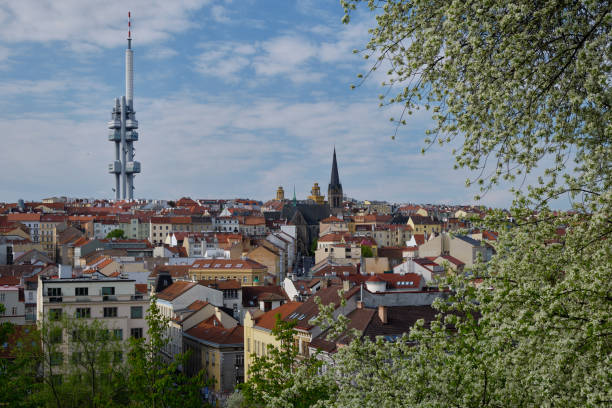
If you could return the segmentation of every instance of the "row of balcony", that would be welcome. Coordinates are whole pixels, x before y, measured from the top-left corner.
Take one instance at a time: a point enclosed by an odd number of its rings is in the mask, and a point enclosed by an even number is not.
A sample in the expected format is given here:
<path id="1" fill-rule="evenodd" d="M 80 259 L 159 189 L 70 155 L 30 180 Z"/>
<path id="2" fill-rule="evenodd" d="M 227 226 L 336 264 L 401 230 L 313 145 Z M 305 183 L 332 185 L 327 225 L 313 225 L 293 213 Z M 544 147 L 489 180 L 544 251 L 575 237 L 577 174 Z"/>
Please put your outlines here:
<path id="1" fill-rule="evenodd" d="M 114 128 L 109 130 L 108 136 L 108 140 L 111 141 L 116 142 L 120 142 L 121 140 L 121 134 L 120 129 L 114 129 Z M 126 140 L 127 142 L 131 142 L 138 141 L 139 139 L 139 135 L 137 131 L 126 131 Z"/>
<path id="2" fill-rule="evenodd" d="M 107 124 L 109 129 L 121 129 L 121 120 L 119 119 L 112 119 L 114 120 L 110 120 Z M 134 119 L 126 119 L 125 123 L 126 129 L 137 129 L 138 127 L 138 121 Z"/>
<path id="3" fill-rule="evenodd" d="M 126 173 L 141 173 L 141 166 L 140 162 L 136 161 L 131 161 L 126 163 Z M 121 162 L 117 160 L 108 165 L 108 172 L 112 174 L 120 174 L 122 169 Z"/>
<path id="4" fill-rule="evenodd" d="M 49 303 L 82 303 L 106 301 L 140 301 L 144 300 L 144 295 L 122 295 L 118 296 L 114 295 L 102 295 L 100 296 L 44 296 Z"/>

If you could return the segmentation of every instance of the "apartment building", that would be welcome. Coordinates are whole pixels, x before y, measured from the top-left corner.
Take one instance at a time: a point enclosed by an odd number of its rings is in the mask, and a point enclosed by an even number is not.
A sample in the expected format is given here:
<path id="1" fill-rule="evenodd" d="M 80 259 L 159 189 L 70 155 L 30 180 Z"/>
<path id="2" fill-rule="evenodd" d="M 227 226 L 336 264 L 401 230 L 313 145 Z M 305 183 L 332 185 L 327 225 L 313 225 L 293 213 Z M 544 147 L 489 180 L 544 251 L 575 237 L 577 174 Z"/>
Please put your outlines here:
<path id="1" fill-rule="evenodd" d="M 240 281 L 243 286 L 256 286 L 263 285 L 268 271 L 266 266 L 252 260 L 246 259 L 202 259 L 194 262 L 189 270 L 189 275 L 194 281 L 216 279 L 232 279 Z"/>
<path id="2" fill-rule="evenodd" d="M 59 272 L 59 276 L 47 277 L 39 275 L 37 291 L 37 324 L 53 324 L 59 332 L 56 338 L 58 345 L 54 352 L 53 361 L 59 367 L 70 358 L 75 358 L 72 353 L 70 338 L 74 333 L 67 333 L 58 322 L 63 319 L 80 319 L 91 322 L 96 321 L 101 322 L 116 339 L 123 341 L 131 337 L 138 338 L 147 337 L 148 326 L 145 318 L 149 305 L 149 297 L 145 290 L 138 290 L 134 280 L 120 277 L 108 278 L 101 274 L 95 273 L 87 277 L 73 277 L 71 267 L 61 266 Z"/>
<path id="3" fill-rule="evenodd" d="M 12 213 L 7 215 L 7 220 L 11 222 L 19 222 L 28 227 L 31 239 L 33 243 L 40 243 L 40 225 L 41 213 Z"/>

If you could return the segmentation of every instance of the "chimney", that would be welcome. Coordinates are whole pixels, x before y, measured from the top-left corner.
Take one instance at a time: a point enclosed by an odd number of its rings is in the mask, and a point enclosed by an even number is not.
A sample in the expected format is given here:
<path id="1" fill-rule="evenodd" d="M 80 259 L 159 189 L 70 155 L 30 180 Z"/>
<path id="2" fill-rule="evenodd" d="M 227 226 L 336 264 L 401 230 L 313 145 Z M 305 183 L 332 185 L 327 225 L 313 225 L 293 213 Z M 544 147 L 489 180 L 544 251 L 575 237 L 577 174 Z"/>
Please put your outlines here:
<path id="1" fill-rule="evenodd" d="M 343 283 L 343 291 L 347 292 L 351 287 L 351 282 L 348 280 L 344 280 Z"/>
<path id="2" fill-rule="evenodd" d="M 322 280 L 321 278 L 321 283 L 320 285 L 321 289 L 324 289 L 328 287 L 329 286 L 329 282 L 328 279 L 323 278 Z"/>
<path id="3" fill-rule="evenodd" d="M 383 324 L 388 324 L 387 309 L 385 306 L 378 306 L 378 315 Z"/>
<path id="4" fill-rule="evenodd" d="M 358 308 L 356 309 L 361 309 L 365 308 L 363 306 L 363 302 L 361 301 L 357 301 L 356 307 Z"/>

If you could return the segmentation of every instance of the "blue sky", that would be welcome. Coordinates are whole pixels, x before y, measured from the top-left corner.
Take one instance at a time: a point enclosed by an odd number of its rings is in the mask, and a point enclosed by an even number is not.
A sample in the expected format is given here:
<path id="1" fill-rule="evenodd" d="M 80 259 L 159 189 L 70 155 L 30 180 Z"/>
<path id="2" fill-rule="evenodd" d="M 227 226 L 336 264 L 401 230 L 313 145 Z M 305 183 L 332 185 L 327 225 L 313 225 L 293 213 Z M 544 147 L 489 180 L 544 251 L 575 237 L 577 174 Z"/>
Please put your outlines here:
<path id="1" fill-rule="evenodd" d="M 136 159 L 142 163 L 142 173 L 135 178 L 136 198 L 219 197 L 247 197 L 269 200 L 281 184 L 291 196 L 294 184 L 299 198 L 306 198 L 314 181 L 326 192 L 330 174 L 332 150 L 336 145 L 341 179 L 346 195 L 360 199 L 378 199 L 399 202 L 433 202 L 471 203 L 475 191 L 463 187 L 467 173 L 453 170 L 450 148 L 434 149 L 423 156 L 420 151 L 429 119 L 425 111 L 412 116 L 393 141 L 392 109 L 377 108 L 383 77 L 378 74 L 353 91 L 349 87 L 369 65 L 351 50 L 364 47 L 375 19 L 364 11 L 354 15 L 349 25 L 341 25 L 342 10 L 338 1 L 158 0 L 124 1 L 41 0 L 35 1 L 9 0 L 0 4 L 0 129 L 3 146 L 0 150 L 0 201 L 10 201 L 62 194 L 84 197 L 113 197 L 114 177 L 107 173 L 107 164 L 113 160 L 113 144 L 107 141 L 107 125 L 115 96 L 124 95 L 124 55 L 128 10 L 132 10 L 135 81 L 134 91 L 140 139 L 136 146 Z M 484 197 L 484 205 L 508 206 L 511 196 L 501 189 Z"/>

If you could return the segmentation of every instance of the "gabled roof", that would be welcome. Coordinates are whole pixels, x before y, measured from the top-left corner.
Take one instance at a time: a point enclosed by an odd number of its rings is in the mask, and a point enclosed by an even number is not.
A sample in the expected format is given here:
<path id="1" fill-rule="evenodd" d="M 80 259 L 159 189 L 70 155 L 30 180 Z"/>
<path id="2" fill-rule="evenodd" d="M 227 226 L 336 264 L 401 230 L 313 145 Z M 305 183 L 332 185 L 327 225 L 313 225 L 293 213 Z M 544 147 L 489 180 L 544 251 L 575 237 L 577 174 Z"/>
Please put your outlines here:
<path id="1" fill-rule="evenodd" d="M 194 311 L 196 311 L 201 310 L 201 309 L 211 303 L 208 303 L 210 302 L 200 300 L 196 300 L 189 305 L 188 304 L 187 309 Z"/>
<path id="2" fill-rule="evenodd" d="M 33 249 L 26 252 L 17 258 L 13 260 L 13 265 L 28 264 L 32 264 L 32 261 L 40 261 L 46 264 L 52 264 L 53 260 L 44 253 L 36 249 Z"/>
<path id="3" fill-rule="evenodd" d="M 154 268 L 153 272 L 148 276 L 151 278 L 156 276 L 160 273 L 165 272 L 169 273 L 173 278 L 182 278 L 188 276 L 188 272 L 191 267 L 190 265 L 159 265 Z"/>
<path id="4" fill-rule="evenodd" d="M 183 294 L 193 287 L 198 284 L 195 282 L 180 281 L 176 281 L 161 292 L 157 294 L 157 297 L 163 300 L 170 301 L 175 299 Z"/>
<path id="5" fill-rule="evenodd" d="M 452 256 L 448 255 L 442 255 L 441 257 L 446 260 L 450 263 L 455 265 L 459 267 L 465 265 L 465 263 L 458 259 Z"/>
<path id="6" fill-rule="evenodd" d="M 241 282 L 236 279 L 230 279 L 216 280 L 210 279 L 208 280 L 199 280 L 198 282 L 200 285 L 210 287 L 214 289 L 220 290 L 241 289 Z"/>
<path id="7" fill-rule="evenodd" d="M 267 286 L 258 286 L 242 287 L 242 303 L 244 307 L 257 307 L 259 300 L 260 296 L 269 293 L 273 293 L 282 296 L 285 300 L 289 300 L 289 298 L 283 289 L 279 286 L 273 285 Z"/>
<path id="8" fill-rule="evenodd" d="M 289 315 L 295 312 L 295 310 L 304 303 L 291 301 L 284 304 L 279 307 L 269 311 L 260 316 L 255 319 L 255 325 L 259 327 L 271 330 L 273 329 L 276 322 L 276 316 L 279 315 L 281 320 L 285 319 Z"/>
<path id="9" fill-rule="evenodd" d="M 453 237 L 461 240 L 473 246 L 480 246 L 480 241 L 478 241 L 474 239 L 464 235 L 456 235 Z"/>
<path id="10" fill-rule="evenodd" d="M 229 329 L 219 326 L 212 325 L 205 322 L 203 322 L 188 330 L 186 334 L 192 337 L 211 343 L 220 345 L 231 344 L 244 344 L 243 326 L 238 325 L 233 328 Z"/>
<path id="11" fill-rule="evenodd" d="M 343 345 L 347 344 L 352 340 L 352 336 L 349 334 L 351 330 L 355 329 L 362 333 L 370 323 L 372 319 L 376 314 L 376 310 L 374 309 L 363 308 L 361 309 L 357 308 L 347 315 L 348 320 L 347 329 L 344 333 L 334 339 L 327 339 L 328 329 L 311 341 L 310 346 L 315 347 L 316 349 L 330 353 L 337 351 L 338 345 Z"/>
<path id="12" fill-rule="evenodd" d="M 310 330 L 313 326 L 310 322 L 311 319 L 316 316 L 319 312 L 318 306 L 315 301 L 315 297 L 320 297 L 322 305 L 328 305 L 331 303 L 335 304 L 336 309 L 342 301 L 338 295 L 338 291 L 344 288 L 340 285 L 333 285 L 320 290 L 312 297 L 298 308 L 284 320 L 291 320 L 295 319 L 297 322 L 296 328 L 304 330 Z M 345 299 L 349 299 L 358 293 L 360 289 L 358 286 L 355 286 L 342 294 Z"/>
<path id="13" fill-rule="evenodd" d="M 383 323 L 379 318 L 378 313 L 374 315 L 367 327 L 362 334 L 369 337 L 373 340 L 378 336 L 382 336 L 387 340 L 393 341 L 397 337 L 409 332 L 411 327 L 415 324 L 417 320 L 422 319 L 425 321 L 425 326 L 428 327 L 431 321 L 433 321 L 439 312 L 430 306 L 395 306 L 386 308 L 387 314 L 387 323 Z"/>
<path id="14" fill-rule="evenodd" d="M 248 259 L 202 259 L 200 260 L 196 260 L 191 266 L 192 269 L 260 269 L 264 269 L 268 267 L 259 263 L 255 261 Z"/>

